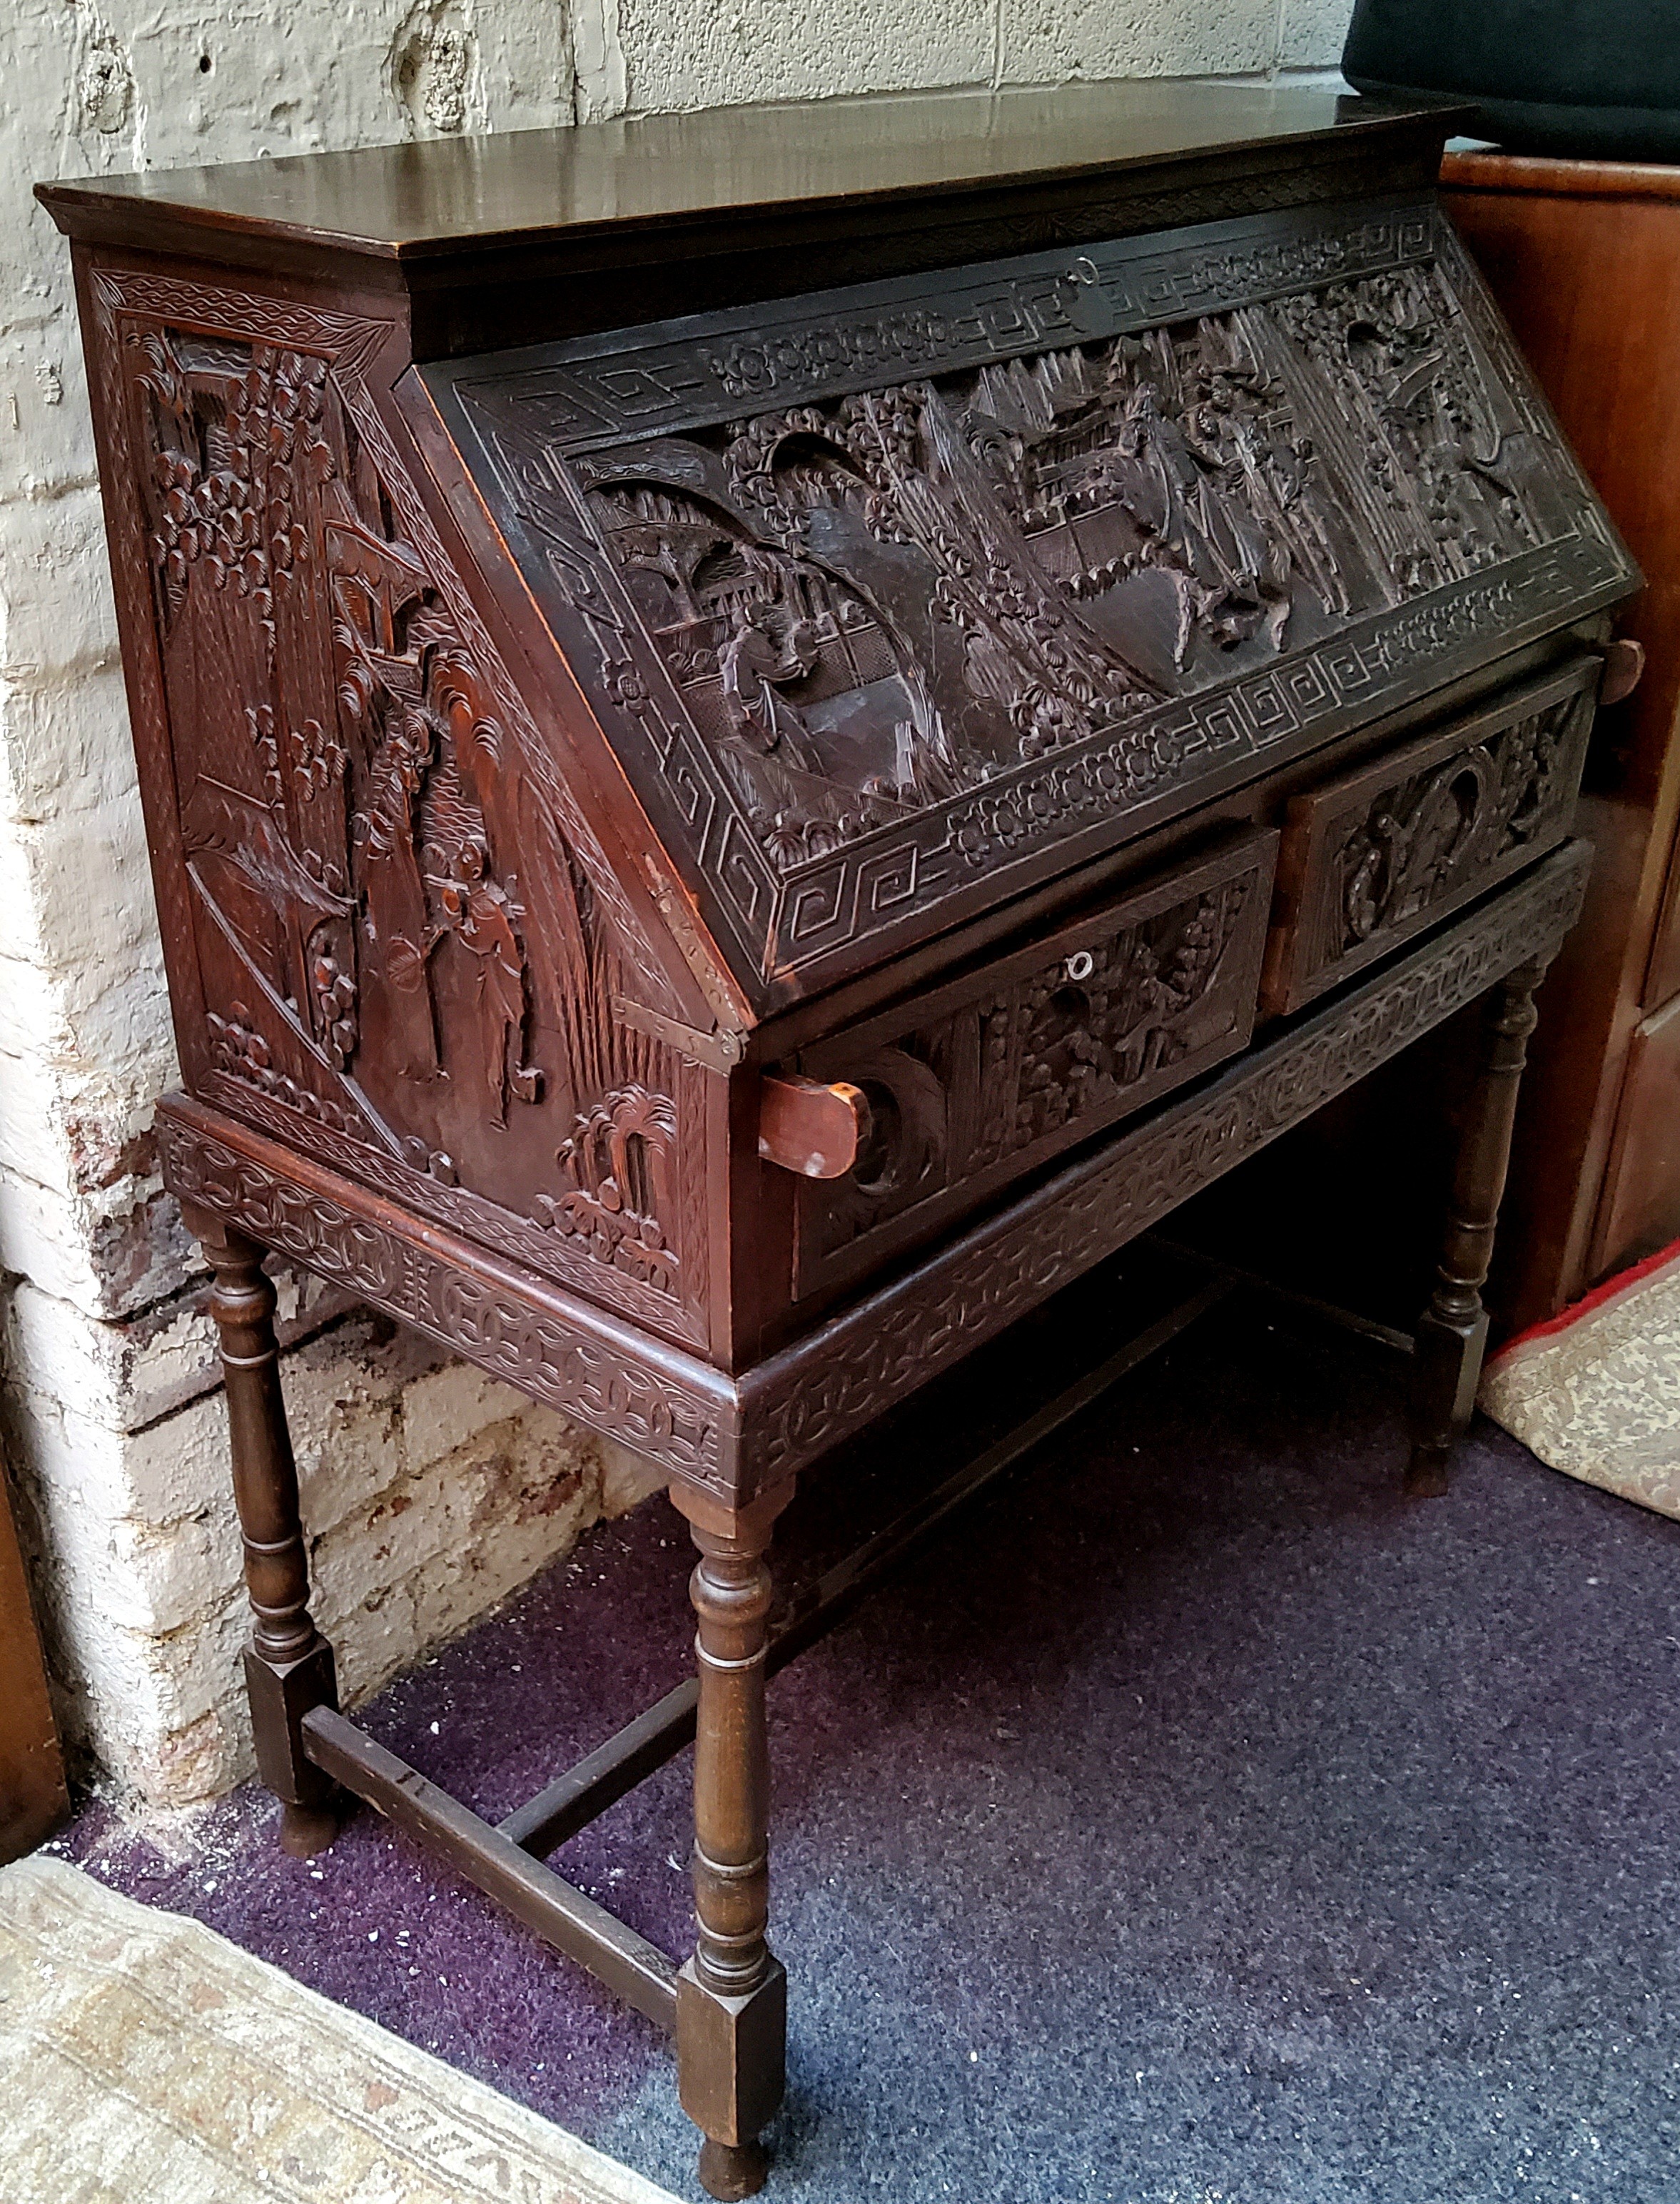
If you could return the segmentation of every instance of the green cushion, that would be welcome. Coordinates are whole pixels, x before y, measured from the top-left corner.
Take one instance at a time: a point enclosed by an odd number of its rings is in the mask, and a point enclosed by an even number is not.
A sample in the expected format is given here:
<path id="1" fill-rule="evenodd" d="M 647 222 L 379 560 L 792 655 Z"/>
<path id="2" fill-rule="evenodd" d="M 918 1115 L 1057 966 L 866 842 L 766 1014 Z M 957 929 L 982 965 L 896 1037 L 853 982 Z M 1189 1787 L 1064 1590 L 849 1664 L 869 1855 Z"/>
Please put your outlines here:
<path id="1" fill-rule="evenodd" d="M 1476 133 L 1514 149 L 1577 157 L 1653 161 L 1680 161 L 1680 0 L 1356 0 L 1343 59 L 1343 72 L 1356 89 L 1367 93 L 1451 93 L 1472 100 L 1480 112 Z"/>

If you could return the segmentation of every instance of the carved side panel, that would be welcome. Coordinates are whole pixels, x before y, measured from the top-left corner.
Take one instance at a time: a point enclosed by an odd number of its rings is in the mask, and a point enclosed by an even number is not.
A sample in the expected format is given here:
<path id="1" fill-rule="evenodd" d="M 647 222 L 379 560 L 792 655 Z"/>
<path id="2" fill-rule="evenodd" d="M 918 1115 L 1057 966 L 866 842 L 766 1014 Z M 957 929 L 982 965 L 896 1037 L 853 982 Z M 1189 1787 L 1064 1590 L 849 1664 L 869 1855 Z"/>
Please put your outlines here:
<path id="1" fill-rule="evenodd" d="M 1279 865 L 1280 903 L 1268 953 L 1263 998 L 1268 1010 L 1291 1010 L 1444 917 L 1559 843 L 1570 830 L 1591 727 L 1601 661 L 1596 653 L 1375 762 L 1291 803 Z"/>
<path id="2" fill-rule="evenodd" d="M 868 1148 L 845 1179 L 799 1182 L 796 1294 L 802 1296 L 861 1274 L 1071 1146 L 1244 1048 L 1252 1030 L 1277 837 L 1250 833 L 991 967 L 982 975 L 802 1053 L 798 1069 L 824 1081 L 843 1079 L 861 1087 L 870 1101 L 874 1128 Z"/>
<path id="3" fill-rule="evenodd" d="M 438 542 L 358 371 L 377 328 L 179 284 L 100 277 L 106 399 L 121 426 L 150 577 L 150 608 L 179 816 L 180 889 L 205 1006 L 198 1092 L 476 1239 L 677 1336 L 703 1336 L 704 1206 L 683 1199 L 671 1159 L 703 1116 L 706 1073 L 611 1013 L 614 992 L 648 998 L 649 961 L 581 820 L 553 802 L 553 773 Z"/>
<path id="4" fill-rule="evenodd" d="M 427 369 L 427 377 L 645 803 L 760 997 L 858 967 L 938 914 L 942 924 L 1623 593 L 1632 572 L 1470 270 L 1429 205 L 1312 210 L 975 268 L 553 347 L 510 368 L 488 359 Z"/>
<path id="5" fill-rule="evenodd" d="M 357 1188 L 303 1183 L 278 1149 L 240 1151 L 191 1101 L 164 1102 L 158 1123 L 167 1176 L 175 1189 L 529 1392 L 728 1502 L 743 1503 L 848 1437 L 1468 1002 L 1517 964 L 1550 952 L 1578 913 L 1591 851 L 1577 842 L 1558 852 L 1482 909 L 1353 992 L 1353 999 L 1310 1015 L 1134 1130 L 1123 1133 L 944 1248 L 930 1261 L 736 1380 L 635 1336 L 602 1316 L 485 1275 L 460 1253 L 399 1227 Z"/>

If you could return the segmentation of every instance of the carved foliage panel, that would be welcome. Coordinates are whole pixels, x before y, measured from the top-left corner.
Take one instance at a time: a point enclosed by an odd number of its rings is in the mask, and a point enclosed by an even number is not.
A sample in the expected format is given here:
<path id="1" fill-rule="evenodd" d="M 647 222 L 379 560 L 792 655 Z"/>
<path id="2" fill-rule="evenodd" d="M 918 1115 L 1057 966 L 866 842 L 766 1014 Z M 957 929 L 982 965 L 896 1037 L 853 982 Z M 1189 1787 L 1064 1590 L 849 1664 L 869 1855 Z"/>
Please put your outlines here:
<path id="1" fill-rule="evenodd" d="M 610 1012 L 634 952 L 533 770 L 530 744 L 512 723 L 506 684 L 421 516 L 387 432 L 361 392 L 341 327 L 292 311 L 284 335 L 263 329 L 263 302 L 193 298 L 178 285 L 171 317 L 139 312 L 113 287 L 108 346 L 149 559 L 151 622 L 162 671 L 191 923 L 206 1003 L 207 1097 L 490 1244 L 681 1336 L 701 1324 L 703 1212 L 685 1199 L 671 1158 L 703 1107 L 699 1071 Z"/>
<path id="2" fill-rule="evenodd" d="M 872 1142 L 845 1179 L 799 1183 L 796 1293 L 805 1295 L 860 1272 L 1068 1148 L 1245 1047 L 1252 1031 L 1277 837 L 1251 833 L 1139 888 L 984 972 L 801 1054 L 799 1069 L 823 1080 L 843 1079 L 862 1087 L 873 1107 Z"/>
<path id="3" fill-rule="evenodd" d="M 1012 872 L 1120 836 L 1146 817 L 1358 722 L 1483 656 L 1626 591 L 1631 569 L 1504 335 L 1478 280 L 1429 205 L 1303 211 L 883 285 L 425 372 L 660 829 L 689 864 L 748 977 L 819 976 L 936 907 L 973 909 L 1007 893 Z"/>
<path id="4" fill-rule="evenodd" d="M 1591 727 L 1602 661 L 1594 654 L 1579 658 L 1564 672 L 1527 684 L 1466 718 L 1292 802 L 1281 854 L 1279 902 L 1263 992 L 1268 1010 L 1290 1010 L 1435 923 L 1554 845 L 1570 830 Z"/>

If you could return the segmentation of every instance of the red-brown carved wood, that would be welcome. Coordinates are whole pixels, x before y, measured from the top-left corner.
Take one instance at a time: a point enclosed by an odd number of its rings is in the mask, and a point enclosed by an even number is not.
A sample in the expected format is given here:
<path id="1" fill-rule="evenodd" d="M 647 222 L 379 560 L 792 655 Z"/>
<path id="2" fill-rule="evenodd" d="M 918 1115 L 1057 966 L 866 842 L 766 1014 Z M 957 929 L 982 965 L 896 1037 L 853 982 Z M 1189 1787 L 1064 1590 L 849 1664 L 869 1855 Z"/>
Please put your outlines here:
<path id="1" fill-rule="evenodd" d="M 434 1839 L 551 1940 L 673 2026 L 713 2192 L 748 2194 L 780 2086 L 784 1988 L 767 1938 L 763 1666 L 768 1528 L 798 1472 L 1432 1028 L 1555 947 L 1579 909 L 1587 852 L 1567 835 L 1608 621 L 1637 580 L 1429 191 L 1447 111 L 1158 86 L 660 121 L 534 138 L 46 188 L 75 252 L 133 720 L 186 1090 L 159 1106 L 163 1167 L 216 1268 L 257 1627 L 251 1679 L 269 1777 L 313 1842 L 336 1777 Z M 696 1954 L 677 1970 L 334 1713 L 329 1652 L 315 1634 L 259 1258 L 276 1249 L 660 1466 L 696 1530 Z M 1419 1401 L 1419 1444 L 1442 1455 L 1480 1354 L 1476 1308 L 1516 1066 L 1505 1048 L 1470 1136 Z"/>

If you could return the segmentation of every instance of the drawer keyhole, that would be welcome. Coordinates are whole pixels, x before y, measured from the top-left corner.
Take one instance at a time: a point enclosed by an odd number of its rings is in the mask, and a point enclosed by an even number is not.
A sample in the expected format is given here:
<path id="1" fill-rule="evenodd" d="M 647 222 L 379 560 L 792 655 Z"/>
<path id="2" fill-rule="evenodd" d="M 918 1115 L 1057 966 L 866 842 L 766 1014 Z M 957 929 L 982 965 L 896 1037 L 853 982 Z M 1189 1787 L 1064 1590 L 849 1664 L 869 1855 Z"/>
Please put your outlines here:
<path id="1" fill-rule="evenodd" d="M 1068 981 L 1076 982 L 1086 980 L 1093 974 L 1095 962 L 1093 954 L 1087 951 L 1080 951 L 1068 957 L 1064 966 L 1065 975 Z"/>

